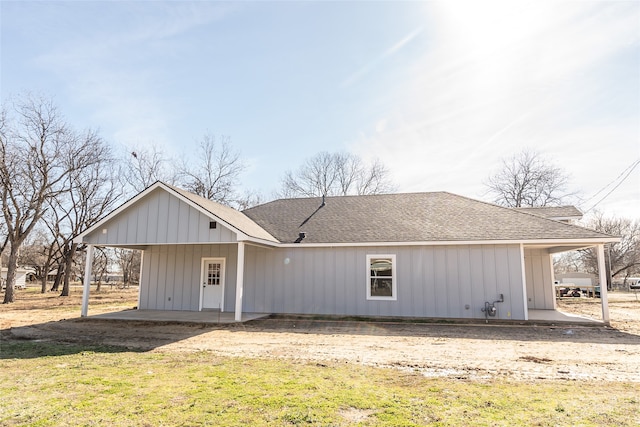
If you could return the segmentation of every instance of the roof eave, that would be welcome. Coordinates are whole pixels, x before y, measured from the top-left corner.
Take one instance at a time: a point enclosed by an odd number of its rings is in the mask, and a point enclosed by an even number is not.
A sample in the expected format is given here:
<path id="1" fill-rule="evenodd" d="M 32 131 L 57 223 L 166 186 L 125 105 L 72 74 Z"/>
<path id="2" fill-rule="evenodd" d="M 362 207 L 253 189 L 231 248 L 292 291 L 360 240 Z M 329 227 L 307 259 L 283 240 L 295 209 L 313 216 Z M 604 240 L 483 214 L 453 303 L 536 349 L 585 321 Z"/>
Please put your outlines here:
<path id="1" fill-rule="evenodd" d="M 276 246 L 287 248 L 302 247 L 357 247 L 380 246 L 436 246 L 459 245 L 483 245 L 485 244 L 498 245 L 510 244 L 508 245 L 521 244 L 527 245 L 542 244 L 573 245 L 593 246 L 598 244 L 613 243 L 618 243 L 621 239 L 616 237 L 608 238 L 565 239 L 536 239 L 514 240 L 458 240 L 436 241 L 416 241 L 394 242 L 329 242 L 307 243 L 281 243 Z"/>

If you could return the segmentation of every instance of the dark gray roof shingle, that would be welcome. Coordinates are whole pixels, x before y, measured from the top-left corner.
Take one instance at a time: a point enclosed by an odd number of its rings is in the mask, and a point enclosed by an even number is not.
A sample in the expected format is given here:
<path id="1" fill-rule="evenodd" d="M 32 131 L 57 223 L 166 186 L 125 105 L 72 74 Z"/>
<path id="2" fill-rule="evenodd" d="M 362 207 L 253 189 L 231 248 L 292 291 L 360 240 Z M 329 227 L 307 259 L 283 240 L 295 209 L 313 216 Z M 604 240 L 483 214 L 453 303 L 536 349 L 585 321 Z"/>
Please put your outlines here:
<path id="1" fill-rule="evenodd" d="M 600 239 L 613 237 L 592 230 L 547 219 L 538 216 L 444 192 L 359 196 L 327 197 L 324 207 L 320 198 L 281 199 L 248 209 L 242 212 L 282 243 L 294 243 L 301 232 L 307 233 L 302 243 L 415 242 L 442 241 L 468 241 L 566 239 Z"/>

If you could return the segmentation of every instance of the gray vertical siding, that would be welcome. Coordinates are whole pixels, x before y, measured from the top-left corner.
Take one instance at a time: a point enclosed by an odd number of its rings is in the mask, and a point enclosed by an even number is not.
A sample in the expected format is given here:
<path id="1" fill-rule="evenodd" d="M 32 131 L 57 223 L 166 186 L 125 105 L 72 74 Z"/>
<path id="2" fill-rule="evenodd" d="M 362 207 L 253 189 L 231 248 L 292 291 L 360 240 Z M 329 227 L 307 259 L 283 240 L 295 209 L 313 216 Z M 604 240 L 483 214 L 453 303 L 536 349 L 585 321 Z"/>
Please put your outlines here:
<path id="1" fill-rule="evenodd" d="M 203 257 L 216 257 L 225 258 L 226 262 L 225 281 L 225 311 L 233 311 L 235 304 L 235 292 L 237 257 L 237 244 L 219 244 L 217 245 L 191 245 L 151 246 L 144 251 L 144 260 L 141 280 L 140 309 L 175 310 L 197 311 L 199 309 L 200 289 L 201 261 Z"/>
<path id="2" fill-rule="evenodd" d="M 555 309 L 555 291 L 553 285 L 553 276 L 551 260 L 551 256 L 547 250 L 541 249 L 524 249 L 527 298 L 527 304 L 529 309 L 547 309 L 551 310 Z"/>
<path id="3" fill-rule="evenodd" d="M 235 242 L 237 237 L 234 232 L 218 223 L 216 229 L 209 229 L 211 218 L 174 196 L 161 189 L 156 189 L 144 198 L 126 209 L 120 214 L 108 221 L 99 229 L 84 237 L 84 243 L 103 245 L 142 245 L 188 243 Z"/>
<path id="4" fill-rule="evenodd" d="M 277 248 L 269 249 L 246 245 L 243 311 L 253 312 L 377 316 L 440 317 L 445 318 L 484 318 L 483 303 L 497 300 L 502 293 L 506 301 L 497 305 L 499 319 L 524 319 L 525 312 L 519 245 L 473 245 L 406 247 L 336 248 Z M 154 245 L 145 250 L 140 301 L 140 309 L 181 310 L 198 310 L 200 297 L 200 271 L 202 257 L 221 257 L 226 259 L 225 311 L 234 311 L 237 258 L 237 244 L 216 244 L 212 245 Z M 366 299 L 367 273 L 366 254 L 396 254 L 397 301 L 371 301 Z M 527 261 L 545 263 L 527 252 Z M 528 276 L 533 274 L 535 269 L 527 267 Z M 536 292 L 537 284 L 532 283 L 532 292 Z"/>
<path id="5" fill-rule="evenodd" d="M 246 256 L 243 311 L 254 312 L 379 316 L 440 317 L 447 318 L 483 318 L 484 301 L 496 301 L 502 293 L 506 301 L 498 305 L 498 319 L 525 319 L 519 245 L 459 245 L 454 246 L 339 248 L 283 248 L 267 249 L 251 246 L 246 246 Z M 397 266 L 397 301 L 366 301 L 366 254 L 395 254 Z"/>

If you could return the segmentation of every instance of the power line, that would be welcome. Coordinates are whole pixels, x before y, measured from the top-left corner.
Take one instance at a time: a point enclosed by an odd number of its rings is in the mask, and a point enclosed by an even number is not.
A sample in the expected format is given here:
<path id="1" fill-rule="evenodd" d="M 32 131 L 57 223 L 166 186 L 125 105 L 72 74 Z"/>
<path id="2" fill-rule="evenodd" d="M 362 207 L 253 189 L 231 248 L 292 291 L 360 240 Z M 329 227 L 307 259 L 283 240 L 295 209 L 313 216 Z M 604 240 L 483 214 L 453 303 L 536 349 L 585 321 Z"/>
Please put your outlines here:
<path id="1" fill-rule="evenodd" d="M 589 209 L 585 212 L 585 214 L 594 209 L 597 205 L 603 201 L 619 187 L 630 175 L 633 171 L 640 163 L 640 159 L 634 162 L 630 168 L 631 169 L 627 168 L 628 172 L 626 174 L 620 181 L 617 185 L 616 185 L 603 197 L 597 202 Z"/>
<path id="2" fill-rule="evenodd" d="M 626 168 L 613 180 L 587 199 L 581 202 L 586 204 L 586 203 L 593 199 L 610 186 L 614 184 L 619 179 L 630 169 L 636 167 L 640 161 L 640 159 L 633 161 L 627 168 Z"/>

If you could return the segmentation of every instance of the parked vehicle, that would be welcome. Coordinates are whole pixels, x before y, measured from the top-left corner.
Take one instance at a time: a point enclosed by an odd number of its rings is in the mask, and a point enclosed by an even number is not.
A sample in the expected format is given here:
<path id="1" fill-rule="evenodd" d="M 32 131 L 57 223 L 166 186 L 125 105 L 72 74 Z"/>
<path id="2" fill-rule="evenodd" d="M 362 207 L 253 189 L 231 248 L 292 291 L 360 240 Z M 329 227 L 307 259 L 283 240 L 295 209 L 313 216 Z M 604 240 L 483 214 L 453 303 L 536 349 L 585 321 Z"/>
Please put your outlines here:
<path id="1" fill-rule="evenodd" d="M 632 290 L 640 290 L 640 278 L 629 278 L 627 280 L 629 284 L 629 289 Z"/>

